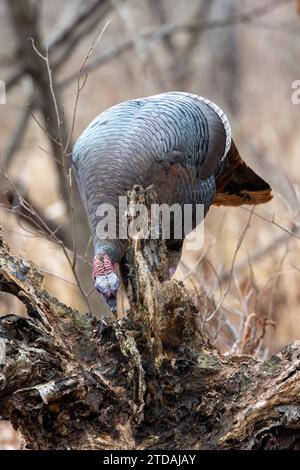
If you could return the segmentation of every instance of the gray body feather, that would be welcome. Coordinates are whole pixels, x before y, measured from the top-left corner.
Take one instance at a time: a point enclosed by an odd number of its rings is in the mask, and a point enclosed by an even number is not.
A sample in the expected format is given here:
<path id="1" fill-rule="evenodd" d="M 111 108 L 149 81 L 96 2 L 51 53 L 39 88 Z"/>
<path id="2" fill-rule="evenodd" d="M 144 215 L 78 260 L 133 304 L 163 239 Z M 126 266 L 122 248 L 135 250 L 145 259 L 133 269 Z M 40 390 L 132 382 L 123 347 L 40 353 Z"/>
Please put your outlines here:
<path id="1" fill-rule="evenodd" d="M 92 228 L 96 253 L 101 251 L 104 245 L 114 261 L 119 261 L 124 254 L 125 242 L 120 240 L 97 240 L 96 227 L 99 220 L 96 213 L 98 205 L 106 203 L 118 206 L 118 197 L 124 194 L 136 184 L 146 187 L 153 185 L 156 191 L 159 203 L 197 204 L 204 204 L 206 213 L 213 201 L 216 189 L 216 174 L 229 149 L 231 142 L 231 132 L 227 118 L 217 106 L 205 99 L 188 93 L 170 92 L 155 96 L 124 102 L 108 109 L 95 118 L 78 139 L 73 150 L 73 164 L 81 193 L 86 205 Z M 181 243 L 172 243 L 171 239 L 168 243 L 170 251 L 180 252 Z"/>

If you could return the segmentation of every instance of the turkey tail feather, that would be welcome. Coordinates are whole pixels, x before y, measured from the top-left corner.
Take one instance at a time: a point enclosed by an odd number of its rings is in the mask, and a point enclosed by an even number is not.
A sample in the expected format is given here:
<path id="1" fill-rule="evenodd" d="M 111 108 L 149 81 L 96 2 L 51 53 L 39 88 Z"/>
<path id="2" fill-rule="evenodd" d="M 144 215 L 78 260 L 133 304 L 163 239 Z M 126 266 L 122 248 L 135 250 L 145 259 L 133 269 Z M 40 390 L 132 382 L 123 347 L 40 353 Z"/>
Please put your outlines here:
<path id="1" fill-rule="evenodd" d="M 245 163 L 240 156 L 238 151 L 233 141 L 231 147 L 228 153 L 226 165 L 217 177 L 216 188 L 216 194 L 213 205 L 238 206 L 245 204 L 254 205 L 265 203 L 272 199 L 272 191 L 270 185 L 259 176 L 249 167 Z"/>

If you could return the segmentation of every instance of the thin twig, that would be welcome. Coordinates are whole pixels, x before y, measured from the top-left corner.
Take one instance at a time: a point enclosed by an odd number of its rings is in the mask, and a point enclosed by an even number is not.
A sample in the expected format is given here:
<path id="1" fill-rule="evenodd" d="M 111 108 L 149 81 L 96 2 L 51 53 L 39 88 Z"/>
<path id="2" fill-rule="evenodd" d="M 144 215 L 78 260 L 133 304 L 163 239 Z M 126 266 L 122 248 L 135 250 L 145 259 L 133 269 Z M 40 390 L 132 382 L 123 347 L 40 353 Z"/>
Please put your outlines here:
<path id="1" fill-rule="evenodd" d="M 64 148 L 64 152 L 66 153 L 68 149 L 74 130 L 78 102 L 81 90 L 82 90 L 85 84 L 87 79 L 87 75 L 84 71 L 84 68 L 91 55 L 92 55 L 97 45 L 102 38 L 106 30 L 110 23 L 108 20 L 101 30 L 96 36 L 90 48 L 81 65 L 77 78 L 77 86 L 75 98 L 73 107 L 72 120 L 70 131 L 67 141 Z M 85 75 L 82 84 L 81 81 L 82 77 L 83 73 Z"/>
<path id="2" fill-rule="evenodd" d="M 234 269 L 236 258 L 238 253 L 240 249 L 246 234 L 250 226 L 251 221 L 253 213 L 254 213 L 254 207 L 253 207 L 246 225 L 245 226 L 239 239 L 234 254 L 230 271 L 230 276 L 227 287 L 222 296 L 215 310 L 210 315 L 210 316 L 204 319 L 204 323 L 210 321 L 218 311 L 222 305 L 224 301 L 230 290 L 231 286 Z"/>
<path id="3" fill-rule="evenodd" d="M 294 228 L 290 229 L 282 225 L 275 220 L 276 215 L 275 213 L 271 213 L 272 218 L 271 220 L 266 217 L 265 217 L 257 212 L 255 212 L 254 215 L 259 218 L 275 226 L 285 232 L 291 236 L 300 240 L 300 236 Z M 245 207 L 241 207 L 241 209 L 246 211 L 249 212 L 251 211 L 249 209 Z"/>

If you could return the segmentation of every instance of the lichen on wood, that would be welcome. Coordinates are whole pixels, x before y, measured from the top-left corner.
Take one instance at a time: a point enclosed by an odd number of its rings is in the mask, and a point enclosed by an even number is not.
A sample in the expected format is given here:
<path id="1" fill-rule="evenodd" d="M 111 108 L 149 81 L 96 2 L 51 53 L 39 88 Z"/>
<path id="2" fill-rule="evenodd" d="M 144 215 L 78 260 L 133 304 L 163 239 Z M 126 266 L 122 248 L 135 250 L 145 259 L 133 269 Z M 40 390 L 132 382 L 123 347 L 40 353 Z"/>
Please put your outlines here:
<path id="1" fill-rule="evenodd" d="M 63 304 L 43 290 L 43 277 L 37 268 L 20 257 L 12 255 L 4 241 L 0 241 L 0 290 L 17 296 L 27 307 L 27 318 L 8 313 L 0 319 L 0 340 L 5 346 L 5 359 L 0 366 L 0 414 L 2 418 L 10 420 L 16 429 L 21 430 L 29 448 L 38 449 L 294 449 L 300 448 L 300 342 L 295 342 L 263 363 L 249 356 L 222 357 L 200 330 L 198 319 L 199 313 L 183 284 L 177 281 L 167 279 L 166 249 L 162 240 L 153 240 L 147 238 L 130 241 L 128 249 L 130 308 L 126 318 L 115 320 L 103 317 L 99 320 L 87 314 L 82 314 Z M 137 202 L 149 204 L 155 200 L 154 190 L 135 187 L 129 196 L 129 205 Z"/>

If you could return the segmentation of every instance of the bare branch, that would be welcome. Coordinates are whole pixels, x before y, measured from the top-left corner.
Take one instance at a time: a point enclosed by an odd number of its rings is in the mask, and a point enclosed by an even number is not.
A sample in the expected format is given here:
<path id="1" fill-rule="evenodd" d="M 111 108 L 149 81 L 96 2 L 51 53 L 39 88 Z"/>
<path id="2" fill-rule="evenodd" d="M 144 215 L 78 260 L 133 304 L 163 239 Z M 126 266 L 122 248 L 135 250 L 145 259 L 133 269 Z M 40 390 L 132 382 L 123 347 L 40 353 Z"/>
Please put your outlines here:
<path id="1" fill-rule="evenodd" d="M 26 104 L 21 114 L 15 130 L 6 148 L 3 153 L 2 164 L 5 169 L 9 167 L 13 157 L 16 152 L 19 148 L 22 143 L 23 138 L 26 131 L 31 113 L 31 109 L 33 104 L 33 97 L 28 97 L 28 104 Z"/>
<path id="2" fill-rule="evenodd" d="M 179 25 L 169 23 L 160 28 L 142 35 L 138 39 L 125 41 L 116 46 L 109 48 L 102 54 L 94 59 L 84 70 L 85 73 L 89 73 L 98 67 L 118 57 L 125 52 L 134 48 L 137 40 L 143 40 L 145 45 L 155 44 L 155 43 L 159 42 L 167 36 L 181 34 L 192 34 L 196 31 L 203 30 L 219 29 L 240 24 L 245 24 L 250 23 L 254 20 L 264 16 L 284 5 L 292 2 L 294 0 L 278 0 L 269 2 L 261 6 L 253 8 L 247 12 L 236 15 L 232 15 L 225 18 L 218 18 L 211 20 L 205 20 L 195 23 L 190 23 Z M 59 87 L 64 88 L 77 78 L 77 74 L 72 73 L 59 83 Z"/>
<path id="3" fill-rule="evenodd" d="M 82 34 L 83 33 L 79 34 L 80 28 L 82 24 L 87 22 L 89 27 L 89 34 L 92 30 L 89 23 L 91 18 L 96 18 L 96 24 L 99 24 L 99 20 L 103 18 L 111 8 L 111 3 L 107 0 L 96 0 L 88 4 L 81 4 L 85 6 L 80 13 L 75 17 L 71 23 L 66 26 L 63 30 L 57 32 L 56 34 L 50 33 L 52 37 L 47 43 L 48 48 L 50 52 L 68 43 L 72 40 L 71 44 L 74 48 L 75 42 L 74 36 L 75 37 L 77 42 L 82 38 Z M 98 11 L 101 7 L 100 16 Z"/>
<path id="4" fill-rule="evenodd" d="M 109 0 L 95 0 L 82 8 L 82 11 L 60 31 L 50 33 L 50 39 L 46 43 L 49 54 L 58 56 L 53 62 L 53 70 L 56 70 L 63 65 L 66 59 L 70 57 L 75 52 L 76 47 L 83 38 L 96 28 L 100 21 L 102 20 L 112 7 Z M 27 72 L 26 67 L 20 66 L 20 62 L 18 60 L 18 66 L 21 67 L 6 80 L 6 90 L 9 91 L 18 84 L 20 80 Z M 41 49 L 47 48 L 43 45 Z M 23 37 L 25 41 L 27 38 Z"/>

